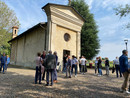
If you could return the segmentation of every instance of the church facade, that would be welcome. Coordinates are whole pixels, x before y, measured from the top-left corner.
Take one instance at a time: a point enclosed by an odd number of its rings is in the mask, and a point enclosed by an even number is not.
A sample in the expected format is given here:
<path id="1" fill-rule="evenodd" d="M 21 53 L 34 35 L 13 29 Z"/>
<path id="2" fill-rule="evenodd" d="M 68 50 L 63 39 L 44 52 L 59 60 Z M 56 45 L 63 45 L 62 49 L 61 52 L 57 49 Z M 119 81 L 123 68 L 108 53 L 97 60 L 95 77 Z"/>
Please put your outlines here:
<path id="1" fill-rule="evenodd" d="M 81 40 L 80 42 L 81 36 L 80 37 L 81 33 L 82 24 L 83 25 L 85 20 L 73 7 L 64 5 L 52 4 L 49 3 L 43 7 L 42 8 L 43 11 L 45 11 L 47 18 L 48 21 L 45 23 L 40 23 L 29 29 L 21 34 L 17 36 L 17 33 L 18 29 L 15 25 L 12 29 L 13 29 L 13 39 L 8 42 L 11 44 L 11 64 L 16 65 L 35 68 L 35 59 L 37 52 L 41 52 L 41 54 L 43 50 L 47 51 L 52 50 L 52 52 L 56 51 L 59 59 L 58 62 L 60 62 L 60 69 L 62 68 L 63 58 L 64 54 L 67 54 L 71 56 L 74 55 L 78 58 L 79 58 L 81 49 L 80 50 L 81 45 L 80 47 Z"/>

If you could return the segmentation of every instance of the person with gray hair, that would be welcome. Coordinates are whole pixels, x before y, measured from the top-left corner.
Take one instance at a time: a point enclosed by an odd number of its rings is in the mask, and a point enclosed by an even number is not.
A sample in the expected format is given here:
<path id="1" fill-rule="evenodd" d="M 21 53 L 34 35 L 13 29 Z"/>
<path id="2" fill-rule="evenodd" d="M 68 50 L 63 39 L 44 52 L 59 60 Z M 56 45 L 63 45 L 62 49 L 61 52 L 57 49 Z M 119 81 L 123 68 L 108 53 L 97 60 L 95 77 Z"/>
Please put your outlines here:
<path id="1" fill-rule="evenodd" d="M 128 92 L 129 78 L 129 70 L 128 59 L 127 54 L 128 56 L 128 51 L 127 50 L 123 50 L 122 53 L 122 54 L 119 59 L 120 65 L 120 69 L 123 75 L 124 79 L 124 81 L 120 90 L 122 92 L 126 92 L 124 93 L 130 94 L 129 90 Z"/>
<path id="2" fill-rule="evenodd" d="M 117 59 L 113 60 L 113 66 L 114 64 L 116 71 L 116 75 L 118 79 L 118 74 L 119 72 L 121 78 L 122 76 L 122 74 L 120 70 L 119 61 L 118 57 L 115 58 Z"/>
<path id="3" fill-rule="evenodd" d="M 51 50 L 47 53 L 50 53 L 46 56 L 45 63 L 45 68 L 47 69 L 47 73 L 46 82 L 47 82 L 46 86 L 49 86 L 49 72 L 51 73 L 51 85 L 50 86 L 53 86 L 54 72 L 55 67 L 56 69 L 56 57 L 53 55 Z"/>
<path id="4" fill-rule="evenodd" d="M 87 60 L 86 60 L 84 56 L 82 56 L 82 58 L 80 59 L 81 67 L 82 72 L 81 70 L 82 74 L 85 74 L 85 68 Z"/>

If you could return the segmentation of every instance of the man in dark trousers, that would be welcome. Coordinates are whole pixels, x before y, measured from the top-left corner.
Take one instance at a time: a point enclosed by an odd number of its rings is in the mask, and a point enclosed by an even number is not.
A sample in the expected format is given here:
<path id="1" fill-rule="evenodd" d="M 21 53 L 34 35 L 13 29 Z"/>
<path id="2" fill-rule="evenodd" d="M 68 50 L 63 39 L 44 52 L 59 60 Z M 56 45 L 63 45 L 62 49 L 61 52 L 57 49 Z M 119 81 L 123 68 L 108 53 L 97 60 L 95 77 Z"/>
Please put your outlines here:
<path id="1" fill-rule="evenodd" d="M 67 54 L 65 54 L 63 58 L 63 71 L 61 72 L 65 73 L 66 72 L 67 62 Z"/>
<path id="2" fill-rule="evenodd" d="M 120 65 L 120 69 L 123 75 L 124 79 L 124 80 L 123 84 L 121 88 L 121 92 L 126 92 L 124 93 L 130 94 L 129 90 L 128 92 L 129 78 L 129 73 L 128 69 L 129 71 L 128 60 L 128 56 L 127 58 L 128 53 L 127 50 L 123 50 L 122 53 L 123 53 L 122 56 L 121 55 L 119 59 Z"/>
<path id="3" fill-rule="evenodd" d="M 72 65 L 72 61 L 70 57 L 71 56 L 68 56 L 67 65 L 66 73 L 66 77 L 68 77 L 68 71 L 69 73 L 69 78 L 71 78 L 71 71 Z"/>
<path id="4" fill-rule="evenodd" d="M 56 58 L 52 53 L 52 51 L 49 51 L 49 53 L 46 57 L 45 64 L 46 62 L 45 66 L 47 70 L 47 74 L 46 81 L 47 82 L 46 86 L 49 86 L 49 72 L 51 73 L 51 85 L 50 86 L 53 86 L 54 72 L 55 67 L 56 69 Z"/>
<path id="5" fill-rule="evenodd" d="M 56 68 L 54 70 L 54 83 L 55 83 L 59 82 L 57 80 L 57 69 L 58 59 L 57 52 L 55 50 L 54 55 L 56 58 Z"/>
<path id="6" fill-rule="evenodd" d="M 120 70 L 119 60 L 117 56 L 115 60 L 113 60 L 113 65 L 115 65 L 116 73 L 117 78 L 118 78 L 118 74 L 119 72 L 121 78 L 122 76 L 122 74 Z"/>
<path id="7" fill-rule="evenodd" d="M 46 51 L 43 51 L 43 55 L 42 53 L 41 57 L 43 60 L 43 64 L 42 64 L 45 68 L 45 63 L 44 63 L 46 55 Z M 43 81 L 45 77 L 45 73 L 46 69 L 44 69 L 43 76 L 42 75 L 42 79 Z"/>

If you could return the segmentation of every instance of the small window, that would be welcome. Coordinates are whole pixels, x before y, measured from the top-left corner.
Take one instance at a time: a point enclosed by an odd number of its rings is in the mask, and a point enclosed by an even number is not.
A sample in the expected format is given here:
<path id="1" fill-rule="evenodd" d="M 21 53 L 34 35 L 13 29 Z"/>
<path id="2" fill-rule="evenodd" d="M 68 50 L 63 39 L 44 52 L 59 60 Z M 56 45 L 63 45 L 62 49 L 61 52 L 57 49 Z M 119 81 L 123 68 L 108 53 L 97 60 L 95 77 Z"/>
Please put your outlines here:
<path id="1" fill-rule="evenodd" d="M 15 29 L 15 35 L 17 31 Z"/>
<path id="2" fill-rule="evenodd" d="M 64 39 L 67 43 L 70 39 L 70 34 L 66 33 L 64 35 Z"/>

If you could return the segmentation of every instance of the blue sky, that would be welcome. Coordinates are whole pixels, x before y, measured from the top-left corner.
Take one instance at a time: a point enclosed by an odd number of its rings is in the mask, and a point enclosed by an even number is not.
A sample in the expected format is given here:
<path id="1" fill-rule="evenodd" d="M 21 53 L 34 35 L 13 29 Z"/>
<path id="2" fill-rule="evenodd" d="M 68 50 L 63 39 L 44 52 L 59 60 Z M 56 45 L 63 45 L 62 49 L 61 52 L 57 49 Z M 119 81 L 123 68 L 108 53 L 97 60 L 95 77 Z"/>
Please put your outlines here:
<path id="1" fill-rule="evenodd" d="M 120 19 L 120 17 L 115 15 L 115 11 L 112 9 L 119 6 L 120 5 L 130 4 L 130 0 L 85 0 L 86 2 L 89 6 L 90 12 L 94 14 L 94 17 L 98 26 L 99 34 L 98 34 L 100 41 L 101 46 L 100 51 L 101 52 L 97 55 L 103 57 L 107 57 L 111 60 L 113 60 L 116 56 L 120 56 L 123 49 L 125 49 L 124 39 L 129 39 L 128 46 L 128 50 L 130 50 L 130 30 L 126 29 L 125 26 L 130 20 L 130 16 Z M 42 7 L 48 3 L 64 4 L 65 6 L 68 2 L 68 0 L 1 0 L 3 1 L 12 9 L 15 11 L 17 17 L 20 22 L 21 26 L 20 27 L 19 34 L 40 22 L 45 22 L 47 21 L 46 14 L 41 10 L 41 6 Z M 130 56 L 130 51 L 129 53 L 129 58 Z"/>

